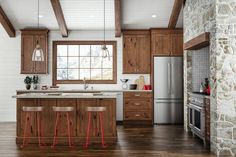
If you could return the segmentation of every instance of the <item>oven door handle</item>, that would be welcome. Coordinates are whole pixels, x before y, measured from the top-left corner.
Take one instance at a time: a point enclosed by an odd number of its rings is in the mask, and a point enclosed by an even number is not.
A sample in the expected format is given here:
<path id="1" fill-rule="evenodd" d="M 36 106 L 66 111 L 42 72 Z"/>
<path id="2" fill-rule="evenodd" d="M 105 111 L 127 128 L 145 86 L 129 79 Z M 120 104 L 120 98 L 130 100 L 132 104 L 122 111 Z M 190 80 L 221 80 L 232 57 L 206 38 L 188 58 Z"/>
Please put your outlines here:
<path id="1" fill-rule="evenodd" d="M 187 105 L 191 108 L 200 112 L 204 109 L 203 108 L 192 104 Z"/>

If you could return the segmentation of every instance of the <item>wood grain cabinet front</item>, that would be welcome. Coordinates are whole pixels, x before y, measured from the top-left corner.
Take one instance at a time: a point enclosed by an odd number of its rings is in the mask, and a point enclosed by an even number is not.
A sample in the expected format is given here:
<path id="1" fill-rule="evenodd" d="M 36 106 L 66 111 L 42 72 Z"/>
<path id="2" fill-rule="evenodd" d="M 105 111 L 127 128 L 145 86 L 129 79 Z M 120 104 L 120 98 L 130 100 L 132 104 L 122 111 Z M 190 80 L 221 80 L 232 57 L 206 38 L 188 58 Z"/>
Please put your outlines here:
<path id="1" fill-rule="evenodd" d="M 182 56 L 183 54 L 183 30 L 179 29 L 172 29 L 174 30 L 168 29 L 155 29 L 151 30 L 151 47 L 152 55 L 161 56 Z"/>
<path id="2" fill-rule="evenodd" d="M 48 72 L 48 34 L 49 30 L 45 29 L 22 29 L 21 32 L 21 74 L 47 74 Z M 32 55 L 37 43 L 38 42 L 44 53 L 44 61 L 40 62 L 33 62 L 32 59 Z"/>
<path id="3" fill-rule="evenodd" d="M 151 57 L 150 46 L 150 32 L 148 31 L 124 31 L 123 34 L 123 73 L 126 74 L 149 74 L 150 72 L 150 65 L 151 67 L 150 61 Z"/>
<path id="4" fill-rule="evenodd" d="M 22 141 L 24 127 L 26 123 L 25 118 L 26 112 L 21 111 L 23 106 L 32 107 L 43 106 L 44 108 L 41 114 L 42 114 L 41 119 L 43 127 L 45 142 L 51 144 L 54 134 L 54 130 L 56 118 L 56 113 L 52 110 L 53 106 L 68 107 L 66 106 L 74 107 L 74 111 L 70 111 L 70 124 L 72 124 L 72 137 L 75 143 L 79 143 L 84 142 L 86 135 L 87 128 L 88 124 L 88 113 L 86 110 L 87 107 L 95 107 L 102 106 L 106 107 L 106 111 L 103 112 L 103 116 L 102 118 L 103 122 L 104 134 L 105 141 L 113 143 L 117 140 L 116 119 L 116 99 L 112 98 L 108 98 L 104 99 L 97 98 L 87 99 L 89 98 L 77 99 L 72 98 L 70 99 L 66 99 L 60 98 L 56 99 L 52 98 L 48 99 L 42 99 L 17 99 L 17 134 L 16 141 L 19 145 Z M 101 141 L 101 134 L 99 118 L 98 114 L 93 113 L 91 120 L 90 138 L 91 142 L 96 142 Z M 58 129 L 58 140 L 59 144 L 67 144 L 67 121 L 66 112 L 61 112 Z M 34 116 L 31 121 L 32 123 L 30 127 L 30 136 L 31 138 L 30 143 L 37 143 L 37 131 L 36 119 Z"/>
<path id="5" fill-rule="evenodd" d="M 139 122 L 144 122 L 147 124 L 152 124 L 153 114 L 152 95 L 152 93 L 150 92 L 124 92 L 124 119 L 125 123 Z"/>

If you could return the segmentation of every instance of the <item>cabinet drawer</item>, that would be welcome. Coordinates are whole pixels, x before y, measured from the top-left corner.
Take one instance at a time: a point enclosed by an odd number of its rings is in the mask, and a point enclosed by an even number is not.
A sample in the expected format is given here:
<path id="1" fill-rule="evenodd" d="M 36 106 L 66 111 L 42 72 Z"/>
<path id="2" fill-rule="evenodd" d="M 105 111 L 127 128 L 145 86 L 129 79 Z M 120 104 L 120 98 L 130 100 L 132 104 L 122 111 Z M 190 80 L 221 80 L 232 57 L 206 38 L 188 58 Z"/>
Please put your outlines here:
<path id="1" fill-rule="evenodd" d="M 150 92 L 124 92 L 124 97 L 127 98 L 135 98 L 133 99 L 142 98 L 151 98 L 152 97 L 152 93 Z"/>
<path id="2" fill-rule="evenodd" d="M 129 100 L 125 100 L 125 107 L 124 105 L 125 110 L 150 110 L 151 108 L 151 99 L 138 100 L 134 100 L 133 99 Z"/>
<path id="3" fill-rule="evenodd" d="M 153 119 L 151 117 L 151 111 L 125 111 L 125 115 L 124 119 L 127 120 L 149 120 Z"/>

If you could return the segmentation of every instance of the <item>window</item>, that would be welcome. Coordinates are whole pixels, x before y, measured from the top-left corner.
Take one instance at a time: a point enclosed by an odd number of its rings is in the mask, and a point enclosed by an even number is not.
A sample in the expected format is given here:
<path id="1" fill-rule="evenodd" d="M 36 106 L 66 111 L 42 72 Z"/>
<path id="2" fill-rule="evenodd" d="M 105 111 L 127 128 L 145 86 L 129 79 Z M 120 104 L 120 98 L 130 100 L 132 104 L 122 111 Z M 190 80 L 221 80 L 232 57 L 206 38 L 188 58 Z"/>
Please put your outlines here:
<path id="1" fill-rule="evenodd" d="M 82 83 L 84 77 L 88 83 L 96 83 L 100 84 L 107 83 L 116 83 L 116 41 L 106 41 L 106 44 L 109 50 L 110 56 L 109 58 L 103 58 L 100 51 L 103 43 L 102 41 L 53 41 L 53 85 L 59 84 L 63 84 Z"/>

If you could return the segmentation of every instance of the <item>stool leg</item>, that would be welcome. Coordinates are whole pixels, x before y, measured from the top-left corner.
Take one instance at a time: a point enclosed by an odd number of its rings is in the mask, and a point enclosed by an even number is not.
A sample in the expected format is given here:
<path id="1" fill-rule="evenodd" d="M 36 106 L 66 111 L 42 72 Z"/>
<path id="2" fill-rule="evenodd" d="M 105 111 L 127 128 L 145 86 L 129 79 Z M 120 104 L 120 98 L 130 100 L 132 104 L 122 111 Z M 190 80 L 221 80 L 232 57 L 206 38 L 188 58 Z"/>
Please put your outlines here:
<path id="1" fill-rule="evenodd" d="M 66 113 L 67 119 L 67 127 L 68 135 L 69 147 L 72 147 L 71 140 L 71 133 L 70 122 L 69 113 L 68 112 Z"/>
<path id="2" fill-rule="evenodd" d="M 41 148 L 41 133 L 40 129 L 41 131 L 40 126 L 40 113 L 36 112 L 37 122 L 37 129 L 38 139 L 39 145 Z"/>
<path id="3" fill-rule="evenodd" d="M 59 117 L 59 113 L 56 113 L 56 119 L 54 131 L 54 136 L 53 143 L 51 147 L 52 148 L 54 148 L 56 143 L 57 133 L 58 121 Z"/>
<path id="4" fill-rule="evenodd" d="M 102 138 L 102 147 L 105 148 L 106 146 L 105 145 L 104 138 L 104 134 L 103 121 L 103 113 L 99 113 L 100 123 L 101 132 Z"/>
<path id="5" fill-rule="evenodd" d="M 22 149 L 25 145 L 26 139 L 26 134 L 28 126 L 29 116 L 27 112 L 25 116 L 25 122 L 24 131 L 23 135 L 24 133 L 23 138 L 23 142 L 21 146 Z"/>
<path id="6" fill-rule="evenodd" d="M 89 138 L 90 127 L 91 119 L 91 112 L 89 112 L 89 114 L 88 119 L 89 117 L 88 121 L 87 132 L 86 141 L 86 145 L 85 143 L 84 148 L 88 148 Z"/>

